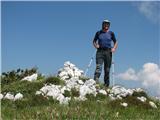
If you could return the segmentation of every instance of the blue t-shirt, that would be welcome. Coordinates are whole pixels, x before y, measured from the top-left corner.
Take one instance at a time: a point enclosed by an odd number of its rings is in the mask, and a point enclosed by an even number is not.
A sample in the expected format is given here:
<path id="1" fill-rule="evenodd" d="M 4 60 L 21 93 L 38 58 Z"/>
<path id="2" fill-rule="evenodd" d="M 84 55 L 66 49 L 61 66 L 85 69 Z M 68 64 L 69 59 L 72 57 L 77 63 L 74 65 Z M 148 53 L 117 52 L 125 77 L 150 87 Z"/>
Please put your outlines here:
<path id="1" fill-rule="evenodd" d="M 99 30 L 101 31 L 96 32 L 93 42 L 97 42 L 98 39 L 98 43 L 101 49 L 102 48 L 112 48 L 112 40 L 115 44 L 116 42 L 117 41 L 113 32 L 111 31 L 103 32 L 105 31 Z"/>

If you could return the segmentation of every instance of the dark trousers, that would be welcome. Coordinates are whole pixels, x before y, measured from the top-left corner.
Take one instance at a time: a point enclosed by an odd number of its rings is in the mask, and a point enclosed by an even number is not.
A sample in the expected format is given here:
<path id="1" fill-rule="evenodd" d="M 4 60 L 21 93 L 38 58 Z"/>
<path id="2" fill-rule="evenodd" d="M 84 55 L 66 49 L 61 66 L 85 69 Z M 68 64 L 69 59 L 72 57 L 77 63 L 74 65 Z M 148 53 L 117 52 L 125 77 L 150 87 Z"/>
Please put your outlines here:
<path id="1" fill-rule="evenodd" d="M 111 66 L 112 58 L 112 54 L 111 49 L 98 49 L 96 55 L 96 69 L 94 75 L 94 80 L 96 80 L 96 82 L 99 82 L 99 78 L 101 74 L 102 70 L 102 66 L 104 62 L 104 84 L 107 86 L 109 86 L 109 75 Z"/>

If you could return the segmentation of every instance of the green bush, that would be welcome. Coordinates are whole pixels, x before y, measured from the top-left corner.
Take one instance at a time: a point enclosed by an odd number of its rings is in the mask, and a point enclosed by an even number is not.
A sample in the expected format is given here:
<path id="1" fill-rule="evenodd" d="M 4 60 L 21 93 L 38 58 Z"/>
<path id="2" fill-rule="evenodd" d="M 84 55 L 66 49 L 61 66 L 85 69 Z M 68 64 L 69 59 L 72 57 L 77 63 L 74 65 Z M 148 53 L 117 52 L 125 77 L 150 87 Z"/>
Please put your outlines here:
<path id="1" fill-rule="evenodd" d="M 31 101 L 29 99 L 25 98 L 22 98 L 24 99 L 14 101 L 14 104 L 16 109 L 20 109 L 24 108 L 31 107 L 31 103 L 30 105 Z"/>
<path id="2" fill-rule="evenodd" d="M 66 82 L 57 77 L 51 76 L 49 78 L 48 76 L 45 80 L 46 85 L 47 84 L 51 84 L 49 83 L 56 85 L 64 85 L 65 83 Z"/>
<path id="3" fill-rule="evenodd" d="M 101 100 L 105 100 L 107 97 L 108 96 L 101 93 L 99 93 L 96 95 L 96 99 Z"/>
<path id="4" fill-rule="evenodd" d="M 148 98 L 148 96 L 146 92 L 142 91 L 143 92 L 134 92 L 132 96 L 137 97 L 139 97 L 143 96 L 147 98 Z"/>
<path id="5" fill-rule="evenodd" d="M 8 108 L 15 108 L 16 107 L 14 103 L 14 101 L 6 99 L 2 99 L 1 102 L 1 106 L 3 106 L 4 108 L 4 106 Z"/>
<path id="6" fill-rule="evenodd" d="M 63 95 L 66 97 L 71 97 L 71 92 L 67 90 L 65 90 Z"/>
<path id="7" fill-rule="evenodd" d="M 96 100 L 96 97 L 92 94 L 86 94 L 86 98 L 89 100 Z"/>
<path id="8" fill-rule="evenodd" d="M 90 79 L 90 78 L 83 76 L 81 76 L 78 78 L 84 82 Z"/>
<path id="9" fill-rule="evenodd" d="M 16 81 L 20 80 L 25 77 L 31 75 L 35 73 L 37 73 L 37 69 L 38 68 L 34 67 L 30 69 L 26 69 L 24 70 L 19 68 L 19 69 L 6 72 L 3 72 L 1 78 L 1 84 L 9 84 Z"/>
<path id="10" fill-rule="evenodd" d="M 40 95 L 36 95 L 32 96 L 32 98 L 30 100 L 30 105 L 33 106 L 44 106 L 52 104 L 56 104 L 60 101 L 54 99 L 51 97 L 47 97 Z"/>
<path id="11" fill-rule="evenodd" d="M 109 105 L 114 108 L 117 107 L 124 107 L 119 104 L 123 102 L 129 103 L 128 104 L 128 106 L 137 107 L 144 109 L 149 109 L 153 108 L 149 105 L 148 101 L 144 102 L 141 102 L 141 101 L 136 98 L 138 97 L 132 96 L 127 96 L 127 97 L 122 99 L 121 101 L 120 99 L 114 100 L 109 102 Z"/>
<path id="12" fill-rule="evenodd" d="M 107 95 L 101 94 L 103 93 L 99 93 L 95 96 L 92 94 L 86 94 L 86 97 L 87 99 L 92 101 L 93 100 L 103 100 L 107 99 Z"/>
<path id="13" fill-rule="evenodd" d="M 13 82 L 10 84 L 6 85 L 2 85 L 1 87 L 1 91 L 2 93 L 6 92 L 5 93 L 9 92 L 13 92 L 15 94 L 19 92 L 23 94 L 25 98 L 26 97 L 30 97 L 28 96 L 35 94 L 36 92 L 37 91 L 44 86 L 44 83 L 43 82 L 39 82 L 35 81 L 34 82 L 26 81 L 16 81 L 18 82 Z"/>
<path id="14" fill-rule="evenodd" d="M 37 81 L 44 81 L 45 80 L 45 76 L 44 76 L 40 73 L 38 73 Z"/>

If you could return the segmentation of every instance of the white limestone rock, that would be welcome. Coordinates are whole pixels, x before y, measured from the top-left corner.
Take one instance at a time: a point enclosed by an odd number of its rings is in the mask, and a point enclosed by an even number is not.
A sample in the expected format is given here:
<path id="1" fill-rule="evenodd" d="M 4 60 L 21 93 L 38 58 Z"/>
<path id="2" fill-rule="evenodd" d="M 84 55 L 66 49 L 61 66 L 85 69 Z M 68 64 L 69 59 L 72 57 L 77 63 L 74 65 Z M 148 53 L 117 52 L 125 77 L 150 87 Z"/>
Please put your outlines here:
<path id="1" fill-rule="evenodd" d="M 63 81 L 64 80 L 71 78 L 68 76 L 69 75 L 60 77 Z"/>
<path id="2" fill-rule="evenodd" d="M 56 86 L 52 86 L 48 91 L 46 95 L 49 96 L 53 97 L 53 99 L 55 99 L 60 95 L 58 94 L 62 94 L 61 93 L 60 89 Z"/>
<path id="3" fill-rule="evenodd" d="M 84 96 L 80 96 L 78 97 L 74 97 L 74 100 L 81 101 L 86 101 L 88 99 Z"/>
<path id="4" fill-rule="evenodd" d="M 135 91 L 131 89 L 127 89 L 127 94 L 131 96 L 134 92 Z"/>
<path id="5" fill-rule="evenodd" d="M 63 77 L 68 75 L 67 72 L 63 71 L 59 73 L 59 77 Z"/>
<path id="6" fill-rule="evenodd" d="M 130 96 L 132 96 L 134 92 L 140 92 L 144 91 L 144 90 L 140 88 L 132 89 L 128 89 L 124 87 L 116 85 L 110 89 L 109 87 L 106 91 L 102 89 L 97 89 L 95 80 L 91 79 L 87 80 L 84 82 L 78 78 L 82 76 L 84 72 L 78 68 L 73 64 L 70 62 L 68 61 L 64 63 L 64 67 L 59 70 L 57 76 L 61 78 L 61 79 L 65 81 L 65 86 L 50 85 L 46 85 L 40 89 L 40 90 L 35 93 L 37 95 L 41 94 L 44 96 L 51 96 L 54 98 L 52 99 L 57 99 L 60 103 L 61 104 L 67 104 L 68 102 L 71 98 L 68 98 L 63 95 L 65 92 L 65 90 L 70 91 L 71 91 L 72 88 L 74 88 L 78 91 L 80 95 L 78 97 L 74 97 L 75 101 L 76 100 L 84 101 L 87 100 L 86 95 L 87 94 L 92 94 L 95 96 L 99 93 L 109 96 L 111 100 L 122 99 L 125 97 Z M 142 101 L 146 101 L 145 98 L 142 97 L 136 98 Z M 122 103 L 122 105 L 126 106 L 129 104 L 125 103 Z"/>
<path id="7" fill-rule="evenodd" d="M 4 96 L 2 96 L 4 95 L 0 93 L 0 100 L 3 99 Z"/>
<path id="8" fill-rule="evenodd" d="M 69 87 L 65 86 L 64 85 L 61 89 L 61 93 L 64 94 L 66 89 L 66 91 L 71 91 L 71 89 Z"/>
<path id="9" fill-rule="evenodd" d="M 117 94 L 116 99 L 124 99 L 120 96 L 122 95 L 118 95 Z"/>
<path id="10" fill-rule="evenodd" d="M 84 72 L 76 67 L 76 66 L 68 61 L 64 63 L 64 67 L 62 68 L 58 71 L 58 75 L 56 75 L 62 79 L 62 80 L 66 80 L 72 78 L 78 78 L 83 75 Z"/>
<path id="11" fill-rule="evenodd" d="M 84 84 L 85 85 L 90 87 L 95 85 L 96 84 L 95 80 L 91 79 L 87 80 L 86 80 Z"/>
<path id="12" fill-rule="evenodd" d="M 43 93 L 40 91 L 36 91 L 35 95 L 39 95 Z"/>
<path id="13" fill-rule="evenodd" d="M 138 92 L 143 92 L 145 91 L 141 88 L 136 88 L 134 89 L 133 90 L 133 91 Z"/>
<path id="14" fill-rule="evenodd" d="M 38 75 L 39 74 L 35 73 L 30 76 L 25 77 L 21 80 L 33 81 L 37 80 Z"/>
<path id="15" fill-rule="evenodd" d="M 112 87 L 112 88 L 109 92 L 110 94 L 114 94 L 112 95 L 116 97 L 118 96 L 118 99 L 121 99 L 123 97 L 127 97 L 129 94 L 131 96 L 132 95 L 134 91 L 131 89 L 127 89 L 121 86 L 115 85 L 117 86 Z"/>
<path id="16" fill-rule="evenodd" d="M 154 102 L 150 101 L 149 100 L 149 104 L 150 104 L 152 108 L 156 108 L 157 110 L 157 106 Z"/>
<path id="17" fill-rule="evenodd" d="M 143 96 L 139 97 L 136 98 L 142 102 L 146 102 L 147 98 Z"/>
<path id="18" fill-rule="evenodd" d="M 14 95 L 12 95 L 12 94 L 8 92 L 5 96 L 4 99 L 13 100 L 14 100 Z"/>
<path id="19" fill-rule="evenodd" d="M 98 91 L 100 93 L 104 95 L 107 95 L 107 92 L 104 90 L 102 89 Z"/>
<path id="20" fill-rule="evenodd" d="M 81 80 L 78 80 L 78 84 L 83 85 L 85 83 Z"/>
<path id="21" fill-rule="evenodd" d="M 87 94 L 91 94 L 92 92 L 90 88 L 88 86 L 84 85 L 80 87 L 80 96 L 85 96 Z"/>
<path id="22" fill-rule="evenodd" d="M 71 100 L 71 97 L 65 97 L 64 98 L 62 97 L 59 99 L 60 104 L 68 104 L 69 101 Z M 62 96 L 62 95 L 61 95 Z"/>
<path id="23" fill-rule="evenodd" d="M 57 101 L 58 100 L 60 104 L 68 104 L 68 103 L 71 99 L 71 97 L 66 97 L 62 94 L 58 94 L 60 95 L 57 97 Z"/>
<path id="24" fill-rule="evenodd" d="M 14 101 L 19 100 L 23 98 L 23 94 L 19 93 L 17 93 L 14 98 Z"/>
<path id="25" fill-rule="evenodd" d="M 80 79 L 76 78 L 72 78 L 70 79 L 65 81 L 67 87 L 71 89 L 73 88 L 77 88 L 77 90 L 80 86 L 80 84 L 78 84 L 78 80 Z"/>
<path id="26" fill-rule="evenodd" d="M 65 68 L 66 67 L 74 68 L 76 66 L 69 61 L 66 61 L 64 64 Z"/>
<path id="27" fill-rule="evenodd" d="M 125 88 L 124 88 L 120 86 L 116 86 L 112 87 L 110 94 L 111 93 L 112 93 L 116 95 L 120 94 L 125 91 Z"/>
<path id="28" fill-rule="evenodd" d="M 72 99 L 68 97 L 65 97 L 63 94 L 65 91 L 66 90 L 70 91 L 71 89 L 66 86 L 63 86 L 63 87 L 59 85 L 49 84 L 51 85 L 46 85 L 43 87 L 38 91 L 37 90 L 35 94 L 37 95 L 41 95 L 40 94 L 44 96 L 49 96 L 53 98 L 54 99 L 58 100 L 60 104 L 68 104 L 68 102 Z"/>
<path id="29" fill-rule="evenodd" d="M 110 94 L 108 95 L 111 100 L 115 100 L 119 98 L 114 97 L 113 94 Z"/>
<path id="30" fill-rule="evenodd" d="M 124 102 L 119 104 L 123 106 L 123 107 L 127 107 L 128 105 L 129 104 Z"/>

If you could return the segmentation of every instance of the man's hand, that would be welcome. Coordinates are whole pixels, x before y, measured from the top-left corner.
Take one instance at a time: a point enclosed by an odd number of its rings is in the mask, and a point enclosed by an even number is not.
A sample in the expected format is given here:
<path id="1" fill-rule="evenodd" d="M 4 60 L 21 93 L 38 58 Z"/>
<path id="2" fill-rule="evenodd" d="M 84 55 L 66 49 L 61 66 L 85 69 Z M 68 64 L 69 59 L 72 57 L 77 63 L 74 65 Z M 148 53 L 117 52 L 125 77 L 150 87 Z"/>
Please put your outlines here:
<path id="1" fill-rule="evenodd" d="M 94 43 L 94 47 L 97 48 L 99 48 L 99 44 L 98 43 Z"/>
<path id="2" fill-rule="evenodd" d="M 111 51 L 113 53 L 117 50 L 114 48 L 112 48 Z"/>
<path id="3" fill-rule="evenodd" d="M 113 53 L 115 52 L 118 45 L 118 43 L 117 41 L 114 45 L 114 46 L 111 50 L 112 54 Z"/>
<path id="4" fill-rule="evenodd" d="M 99 48 L 99 44 L 96 44 L 96 48 Z"/>

